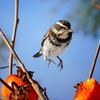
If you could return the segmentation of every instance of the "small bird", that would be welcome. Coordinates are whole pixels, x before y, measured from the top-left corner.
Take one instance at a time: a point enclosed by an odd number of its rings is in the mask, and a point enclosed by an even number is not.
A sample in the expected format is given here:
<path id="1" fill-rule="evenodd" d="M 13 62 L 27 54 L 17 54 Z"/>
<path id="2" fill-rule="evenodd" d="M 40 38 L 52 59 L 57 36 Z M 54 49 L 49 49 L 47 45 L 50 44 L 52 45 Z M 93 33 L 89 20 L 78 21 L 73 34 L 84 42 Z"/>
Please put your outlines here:
<path id="1" fill-rule="evenodd" d="M 55 65 L 56 64 L 53 60 L 48 57 L 52 57 L 50 58 L 55 57 L 57 57 L 59 60 L 58 67 L 59 65 L 61 70 L 63 67 L 63 62 L 60 58 L 59 56 L 66 48 L 69 44 L 72 38 L 72 35 L 73 31 L 71 30 L 71 26 L 69 22 L 65 20 L 60 20 L 58 21 L 50 27 L 50 28 L 44 36 L 42 41 L 41 44 L 41 48 L 38 53 L 37 53 L 34 55 L 32 56 L 35 58 L 37 58 L 41 56 L 42 55 L 44 56 L 44 60 L 47 60 L 48 62 L 48 66 L 52 61 Z"/>

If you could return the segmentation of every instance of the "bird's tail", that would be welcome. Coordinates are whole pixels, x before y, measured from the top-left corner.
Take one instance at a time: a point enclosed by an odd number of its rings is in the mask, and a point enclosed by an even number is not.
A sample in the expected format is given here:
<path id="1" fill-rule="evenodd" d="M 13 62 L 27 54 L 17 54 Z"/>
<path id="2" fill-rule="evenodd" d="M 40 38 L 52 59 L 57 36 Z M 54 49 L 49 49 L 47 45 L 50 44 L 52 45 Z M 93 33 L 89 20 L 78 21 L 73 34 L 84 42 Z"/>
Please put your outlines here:
<path id="1" fill-rule="evenodd" d="M 34 55 L 32 56 L 35 58 L 37 58 L 43 55 L 39 53 L 41 52 L 39 52 Z"/>
<path id="2" fill-rule="evenodd" d="M 41 51 L 38 52 L 34 55 L 32 56 L 35 58 L 37 58 L 43 55 L 39 52 Z"/>

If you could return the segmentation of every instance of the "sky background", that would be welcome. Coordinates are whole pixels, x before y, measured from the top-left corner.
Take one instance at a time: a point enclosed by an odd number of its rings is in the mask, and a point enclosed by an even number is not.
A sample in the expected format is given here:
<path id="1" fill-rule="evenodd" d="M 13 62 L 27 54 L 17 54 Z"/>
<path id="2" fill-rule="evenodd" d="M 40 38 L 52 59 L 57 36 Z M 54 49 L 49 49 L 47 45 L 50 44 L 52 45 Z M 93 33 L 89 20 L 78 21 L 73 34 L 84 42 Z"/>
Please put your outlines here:
<path id="1" fill-rule="evenodd" d="M 74 85 L 79 82 L 87 79 L 89 75 L 89 73 L 98 43 L 100 37 L 95 38 L 91 35 L 87 36 L 83 34 L 83 29 L 80 29 L 80 31 L 76 31 L 74 28 L 75 23 L 77 23 L 77 20 L 72 21 L 69 17 L 65 16 L 65 14 L 69 15 L 74 13 L 73 10 L 74 9 L 79 5 L 79 0 L 67 0 L 67 2 L 63 3 L 59 0 L 29 0 L 31 1 L 25 0 L 20 0 L 19 3 L 19 24 L 18 24 L 16 40 L 15 45 L 15 50 L 17 54 L 28 70 L 34 71 L 35 72 L 33 78 L 34 79 L 38 81 L 42 87 L 46 87 L 47 89 L 47 93 L 50 99 L 51 100 L 71 100 L 74 98 L 75 90 Z M 55 66 L 52 62 L 49 67 L 47 61 L 44 61 L 43 56 L 37 59 L 32 57 L 34 54 L 38 52 L 41 46 L 41 42 L 44 35 L 51 26 L 53 24 L 57 21 L 63 19 L 70 21 L 71 25 L 71 29 L 74 31 L 73 38 L 67 49 L 60 55 L 60 57 L 63 61 L 64 68 L 61 72 L 60 69 L 56 67 L 59 61 L 56 57 L 52 59 L 56 62 Z M 1 0 L 0 3 L 0 27 L 10 41 L 12 36 L 13 25 L 14 17 L 14 0 Z M 100 54 L 97 61 L 96 66 L 93 77 L 100 83 Z M 5 79 L 8 74 L 8 69 L 2 69 L 4 70 L 0 70 L 0 78 Z M 7 59 L 1 66 L 5 66 L 8 65 L 9 51 L 9 50 L 6 46 L 6 53 L 5 51 L 3 52 Z M 58 12 L 54 14 L 50 11 L 56 7 L 60 7 L 59 12 Z M 16 67 L 13 67 L 13 73 L 16 73 Z M 14 59 L 14 63 L 18 65 L 16 61 Z M 1 82 L 0 84 L 0 90 L 1 88 Z M 78 15 L 72 15 L 74 16 L 72 17 L 76 16 Z M 1 36 L 0 39 L 2 39 Z"/>

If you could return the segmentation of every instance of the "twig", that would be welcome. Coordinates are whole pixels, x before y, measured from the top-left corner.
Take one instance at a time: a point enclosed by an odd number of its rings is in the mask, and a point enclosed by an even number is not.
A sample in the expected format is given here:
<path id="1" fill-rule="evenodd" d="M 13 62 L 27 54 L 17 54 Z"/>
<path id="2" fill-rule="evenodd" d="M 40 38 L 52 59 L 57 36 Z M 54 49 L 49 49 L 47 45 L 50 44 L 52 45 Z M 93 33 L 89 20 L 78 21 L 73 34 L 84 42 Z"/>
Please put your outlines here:
<path id="1" fill-rule="evenodd" d="M 18 17 L 18 8 L 19 0 L 15 0 L 15 13 L 14 24 L 12 38 L 11 45 L 14 50 L 14 47 L 16 35 L 17 28 L 19 20 Z M 12 74 L 12 68 L 13 60 L 13 56 L 11 52 L 10 51 L 9 64 L 9 75 Z"/>
<path id="2" fill-rule="evenodd" d="M 46 92 L 46 87 L 44 87 L 44 94 L 46 98 L 46 100 L 49 100 L 48 96 Z"/>
<path id="3" fill-rule="evenodd" d="M 12 48 L 8 40 L 2 31 L 3 30 L 0 30 L 0 34 L 8 47 L 13 55 L 14 59 L 18 62 L 19 65 L 26 74 L 27 78 L 30 82 L 32 85 L 32 86 L 40 98 L 40 100 L 45 100 L 45 98 L 41 92 L 39 88 L 38 84 L 35 83 L 30 77 L 27 71 L 27 70 L 24 65 L 19 58 L 16 53 Z"/>
<path id="4" fill-rule="evenodd" d="M 88 79 L 89 78 L 93 78 L 92 77 L 96 63 L 100 49 L 100 41 L 99 41 L 97 49 L 95 55 L 92 65 L 89 75 Z"/>
<path id="5" fill-rule="evenodd" d="M 10 66 L 3 66 L 5 67 L 0 67 L 0 69 L 10 68 L 8 67 Z M 15 64 L 11 65 L 13 66 L 17 65 Z"/>
<path id="6" fill-rule="evenodd" d="M 97 2 L 92 2 L 93 5 L 99 9 L 100 9 L 100 4 Z"/>
<path id="7" fill-rule="evenodd" d="M 14 92 L 14 90 L 5 82 L 0 78 L 0 80 L 2 83 L 3 84 L 11 91 Z"/>

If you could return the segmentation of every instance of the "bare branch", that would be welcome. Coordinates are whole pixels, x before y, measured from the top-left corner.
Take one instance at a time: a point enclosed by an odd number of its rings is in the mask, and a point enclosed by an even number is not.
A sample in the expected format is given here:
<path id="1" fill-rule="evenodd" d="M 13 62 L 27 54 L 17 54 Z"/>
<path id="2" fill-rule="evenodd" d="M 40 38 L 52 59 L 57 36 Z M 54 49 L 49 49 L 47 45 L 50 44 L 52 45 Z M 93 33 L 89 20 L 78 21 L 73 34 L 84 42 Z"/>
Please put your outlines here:
<path id="1" fill-rule="evenodd" d="M 19 65 L 26 74 L 27 78 L 32 85 L 32 86 L 40 98 L 42 100 L 46 100 L 42 93 L 41 92 L 39 88 L 38 84 L 35 83 L 29 75 L 27 71 L 27 70 L 24 65 L 19 58 L 16 53 L 12 48 L 8 40 L 2 31 L 3 30 L 0 30 L 0 34 L 8 47 L 13 55 L 14 59 L 18 62 Z"/>
<path id="2" fill-rule="evenodd" d="M 89 75 L 88 79 L 89 78 L 93 78 L 92 77 L 96 63 L 99 53 L 100 49 L 100 41 L 99 41 L 97 49 L 95 55 L 92 65 Z"/>
<path id="3" fill-rule="evenodd" d="M 49 100 L 48 96 L 46 92 L 46 87 L 44 87 L 44 94 L 46 98 L 46 100 Z"/>
<path id="4" fill-rule="evenodd" d="M 14 90 L 5 82 L 0 78 L 0 80 L 2 83 L 3 84 L 11 91 L 14 92 Z"/>
<path id="5" fill-rule="evenodd" d="M 97 2 L 92 2 L 93 5 L 99 9 L 100 9 L 100 4 Z"/>
<path id="6" fill-rule="evenodd" d="M 8 67 L 10 66 L 3 66 L 5 67 L 0 67 L 0 69 L 10 68 Z M 13 66 L 17 65 L 15 64 L 11 65 Z"/>
<path id="7" fill-rule="evenodd" d="M 17 28 L 19 20 L 18 17 L 18 10 L 19 0 L 15 0 L 15 13 L 14 24 L 12 38 L 11 45 L 14 50 L 14 47 L 16 35 Z M 11 52 L 10 51 L 9 64 L 9 75 L 12 74 L 12 68 L 13 60 L 13 56 Z"/>

